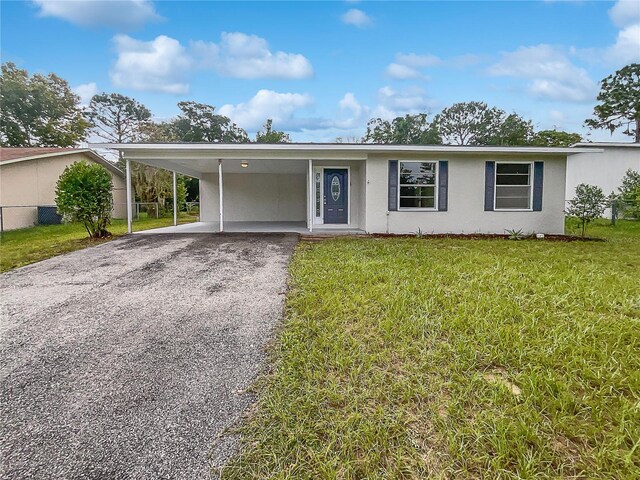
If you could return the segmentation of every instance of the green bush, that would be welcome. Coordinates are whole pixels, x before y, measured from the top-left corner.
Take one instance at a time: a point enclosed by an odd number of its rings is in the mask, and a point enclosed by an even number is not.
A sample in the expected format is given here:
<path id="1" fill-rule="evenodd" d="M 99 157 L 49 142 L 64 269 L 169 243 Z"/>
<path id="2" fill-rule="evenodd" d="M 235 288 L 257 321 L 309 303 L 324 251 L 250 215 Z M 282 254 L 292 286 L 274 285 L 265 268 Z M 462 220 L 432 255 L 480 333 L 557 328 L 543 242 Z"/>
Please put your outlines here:
<path id="1" fill-rule="evenodd" d="M 110 235 L 107 229 L 111 222 L 111 214 L 113 205 L 112 188 L 112 178 L 108 171 L 101 165 L 80 161 L 67 166 L 56 184 L 56 203 L 58 211 L 67 221 L 77 221 L 83 223 L 88 233 L 90 238 L 102 238 Z"/>
<path id="2" fill-rule="evenodd" d="M 622 180 L 622 184 L 619 197 L 621 204 L 622 213 L 625 218 L 631 218 L 640 219 L 640 172 L 629 169 Z"/>
<path id="3" fill-rule="evenodd" d="M 569 216 L 576 217 L 580 223 L 581 227 L 581 234 L 584 239 L 587 224 L 603 215 L 606 205 L 606 198 L 600 187 L 586 184 L 581 184 L 576 187 L 575 197 L 568 202 L 568 206 L 566 212 Z"/>

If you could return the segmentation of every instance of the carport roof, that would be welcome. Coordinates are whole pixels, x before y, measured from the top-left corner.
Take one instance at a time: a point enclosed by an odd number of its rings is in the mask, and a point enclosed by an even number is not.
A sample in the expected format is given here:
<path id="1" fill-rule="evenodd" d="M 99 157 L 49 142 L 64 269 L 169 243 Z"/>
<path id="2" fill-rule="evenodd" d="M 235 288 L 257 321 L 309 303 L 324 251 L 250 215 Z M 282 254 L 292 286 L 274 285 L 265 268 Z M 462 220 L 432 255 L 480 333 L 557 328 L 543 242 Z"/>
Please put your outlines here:
<path id="1" fill-rule="evenodd" d="M 301 143 L 269 144 L 247 143 L 239 144 L 217 143 L 96 143 L 89 146 L 98 149 L 114 149 L 122 152 L 125 158 L 142 163 L 179 172 L 191 176 L 200 177 L 203 173 L 217 171 L 217 160 L 230 161 L 225 164 L 233 171 L 244 160 L 258 161 L 267 170 L 266 164 L 270 163 L 275 170 L 296 168 L 301 161 L 314 160 L 366 160 L 370 155 L 381 154 L 399 155 L 416 154 L 440 154 L 451 156 L 466 154 L 497 156 L 520 155 L 532 157 L 549 156 L 561 157 L 586 152 L 594 153 L 594 148 L 532 147 L 464 146 L 436 145 L 355 144 L 339 143 Z"/>

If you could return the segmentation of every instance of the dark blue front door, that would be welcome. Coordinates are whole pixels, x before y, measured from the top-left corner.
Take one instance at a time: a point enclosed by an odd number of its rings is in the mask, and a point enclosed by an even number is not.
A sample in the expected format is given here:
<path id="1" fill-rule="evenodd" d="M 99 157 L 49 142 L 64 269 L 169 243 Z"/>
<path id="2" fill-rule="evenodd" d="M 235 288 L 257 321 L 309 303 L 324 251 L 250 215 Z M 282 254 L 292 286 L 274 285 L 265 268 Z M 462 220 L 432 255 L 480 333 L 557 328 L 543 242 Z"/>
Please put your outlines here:
<path id="1" fill-rule="evenodd" d="M 348 169 L 324 169 L 324 224 L 348 224 Z"/>

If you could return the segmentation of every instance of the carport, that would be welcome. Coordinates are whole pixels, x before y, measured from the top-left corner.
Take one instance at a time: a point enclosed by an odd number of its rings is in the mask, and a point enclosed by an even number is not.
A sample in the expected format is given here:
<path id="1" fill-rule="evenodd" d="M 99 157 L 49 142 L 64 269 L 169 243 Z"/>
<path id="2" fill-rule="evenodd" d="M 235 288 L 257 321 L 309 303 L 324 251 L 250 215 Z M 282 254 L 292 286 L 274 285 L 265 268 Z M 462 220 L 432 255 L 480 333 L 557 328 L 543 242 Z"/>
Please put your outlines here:
<path id="1" fill-rule="evenodd" d="M 284 232 L 305 233 L 319 230 L 337 233 L 358 233 L 364 231 L 365 166 L 366 153 L 352 148 L 338 149 L 316 144 L 295 144 L 93 144 L 93 148 L 117 149 L 126 161 L 127 206 L 128 232 L 132 233 L 132 206 L 131 161 L 173 172 L 174 226 L 147 232 L 156 233 L 264 232 Z M 198 178 L 200 186 L 200 223 L 177 226 L 176 173 Z"/>

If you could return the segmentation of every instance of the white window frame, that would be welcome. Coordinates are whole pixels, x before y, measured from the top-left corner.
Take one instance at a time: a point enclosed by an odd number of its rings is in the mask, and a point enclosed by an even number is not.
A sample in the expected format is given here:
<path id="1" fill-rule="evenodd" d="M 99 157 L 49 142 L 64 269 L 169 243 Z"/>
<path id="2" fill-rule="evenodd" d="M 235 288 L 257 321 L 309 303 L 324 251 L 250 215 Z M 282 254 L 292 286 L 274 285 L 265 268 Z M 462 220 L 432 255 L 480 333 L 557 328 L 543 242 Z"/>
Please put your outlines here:
<path id="1" fill-rule="evenodd" d="M 534 165 L 534 161 L 495 161 L 494 182 L 494 211 L 505 212 L 528 212 L 533 211 L 533 187 Z M 498 164 L 525 164 L 529 165 L 529 177 L 527 186 L 529 187 L 529 208 L 497 208 L 497 196 L 498 186 L 497 182 L 498 168 Z M 522 185 L 512 185 L 515 186 L 524 186 Z M 501 186 L 507 186 L 506 184 Z"/>
<path id="2" fill-rule="evenodd" d="M 408 160 L 398 160 L 397 185 L 397 207 L 398 211 L 438 211 L 438 206 L 439 164 L 439 160 L 417 160 L 412 159 Z M 400 199 L 401 199 L 401 185 L 400 181 L 401 171 L 401 163 L 431 163 L 435 164 L 435 182 L 433 186 L 434 188 L 434 207 L 431 208 L 427 207 L 401 207 Z M 420 185 L 405 185 L 403 186 L 422 186 Z M 424 186 L 432 186 L 430 185 L 421 185 Z"/>

